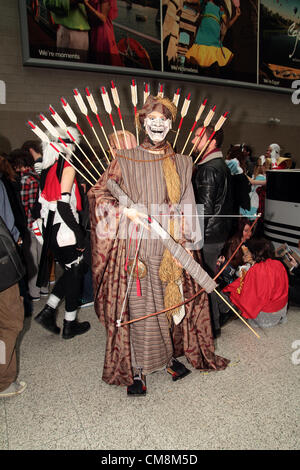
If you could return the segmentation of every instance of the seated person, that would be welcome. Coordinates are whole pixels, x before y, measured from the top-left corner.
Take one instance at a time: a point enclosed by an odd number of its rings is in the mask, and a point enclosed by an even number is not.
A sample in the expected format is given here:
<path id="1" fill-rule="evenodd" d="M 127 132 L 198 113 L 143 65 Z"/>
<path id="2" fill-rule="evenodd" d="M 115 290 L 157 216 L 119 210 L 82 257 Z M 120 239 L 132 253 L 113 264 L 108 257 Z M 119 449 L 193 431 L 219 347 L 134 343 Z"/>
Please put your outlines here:
<path id="1" fill-rule="evenodd" d="M 217 270 L 219 271 L 226 262 L 232 255 L 242 240 L 243 240 L 245 245 L 250 238 L 251 238 L 252 234 L 251 225 L 250 221 L 246 217 L 242 217 L 238 219 L 238 225 L 237 230 L 225 243 L 223 248 L 217 261 Z M 237 276 L 236 271 L 240 265 L 244 264 L 243 253 L 243 245 L 237 252 L 219 278 L 218 282 L 224 286 L 228 284 L 234 280 Z"/>
<path id="2" fill-rule="evenodd" d="M 248 323 L 252 326 L 258 326 L 264 328 L 273 326 L 287 321 L 286 316 L 288 300 L 288 292 L 289 284 L 286 269 L 280 261 L 274 259 L 275 254 L 273 246 L 271 242 L 263 238 L 259 239 L 253 239 L 248 241 L 248 248 L 252 255 L 253 260 L 253 264 L 247 272 L 223 289 L 223 292 L 229 293 L 230 299 L 233 304 L 238 307 L 244 318 L 248 319 Z"/>

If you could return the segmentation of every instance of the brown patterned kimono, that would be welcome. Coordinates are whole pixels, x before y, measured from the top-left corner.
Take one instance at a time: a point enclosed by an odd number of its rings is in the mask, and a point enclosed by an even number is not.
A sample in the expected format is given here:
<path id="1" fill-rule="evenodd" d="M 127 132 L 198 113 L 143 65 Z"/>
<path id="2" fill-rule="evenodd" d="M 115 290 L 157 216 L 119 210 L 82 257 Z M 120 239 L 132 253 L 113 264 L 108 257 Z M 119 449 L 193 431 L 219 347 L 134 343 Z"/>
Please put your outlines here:
<path id="1" fill-rule="evenodd" d="M 184 355 L 193 367 L 203 370 L 220 370 L 226 368 L 228 360 L 214 354 L 214 341 L 212 335 L 207 294 L 203 293 L 194 300 L 185 305 L 186 314 L 182 322 L 173 328 L 172 338 L 165 313 L 118 328 L 115 323 L 120 317 L 129 278 L 125 270 L 126 260 L 131 260 L 135 257 L 136 243 L 134 238 L 128 244 L 132 230 L 130 225 L 128 239 L 122 239 L 120 235 L 120 223 L 119 203 L 112 196 L 107 187 L 107 181 L 111 178 L 117 182 L 133 202 L 143 204 L 150 214 L 153 209 L 153 204 L 169 205 L 168 195 L 162 167 L 163 154 L 154 154 L 139 146 L 134 149 L 122 150 L 93 188 L 89 192 L 93 273 L 96 312 L 101 322 L 105 325 L 107 332 L 106 352 L 103 375 L 103 380 L 110 384 L 129 385 L 133 382 L 132 367 L 141 367 L 144 375 L 166 367 L 172 358 Z M 164 247 L 159 238 L 151 239 L 148 233 L 144 235 L 139 248 L 138 257 L 144 264 L 147 270 L 146 276 L 140 279 L 142 296 L 138 296 L 135 281 L 131 283 L 123 314 L 122 321 L 133 319 L 164 309 L 164 286 L 159 276 L 159 269 Z M 191 182 L 192 168 L 192 160 L 188 157 L 176 154 L 172 157 L 180 178 L 181 197 L 180 204 L 192 204 L 195 208 L 195 201 Z M 103 218 L 111 209 L 115 209 L 116 236 L 110 238 L 105 235 Z M 190 298 L 200 287 L 184 270 L 182 283 L 184 299 Z M 199 260 L 200 254 L 196 250 L 193 256 Z"/>

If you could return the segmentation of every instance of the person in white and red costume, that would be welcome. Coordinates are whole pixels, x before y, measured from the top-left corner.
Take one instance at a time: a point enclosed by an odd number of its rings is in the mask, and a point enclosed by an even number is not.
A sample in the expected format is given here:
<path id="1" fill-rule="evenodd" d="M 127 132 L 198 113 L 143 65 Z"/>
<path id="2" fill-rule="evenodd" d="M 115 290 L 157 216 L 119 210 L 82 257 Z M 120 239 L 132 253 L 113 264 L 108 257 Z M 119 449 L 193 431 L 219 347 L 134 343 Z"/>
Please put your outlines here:
<path id="1" fill-rule="evenodd" d="M 291 168 L 292 162 L 293 161 L 289 158 L 280 157 L 280 152 L 281 150 L 279 145 L 275 143 L 274 143 L 269 146 L 265 156 L 266 156 L 267 161 L 268 159 L 271 165 L 271 169 L 287 169 Z"/>
<path id="2" fill-rule="evenodd" d="M 41 217 L 43 221 L 43 231 L 45 235 L 49 214 L 54 211 L 53 223 L 50 232 L 49 246 L 55 260 L 59 262 L 64 271 L 56 283 L 45 306 L 35 319 L 42 327 L 55 334 L 60 334 L 60 329 L 56 323 L 56 316 L 57 308 L 61 300 L 65 297 L 65 312 L 62 338 L 69 339 L 88 331 L 90 327 L 89 322 L 78 323 L 77 318 L 77 311 L 83 276 L 83 252 L 85 248 L 85 232 L 79 223 L 78 213 L 81 209 L 81 200 L 74 169 L 66 160 L 57 160 L 58 152 L 47 142 L 43 150 L 43 158 L 41 180 L 41 194 L 39 200 L 41 204 Z M 58 133 L 67 144 L 68 148 L 55 141 L 55 146 L 70 159 L 72 153 L 68 150 L 74 151 L 74 143 L 69 141 L 65 130 L 57 128 Z M 70 130 L 78 143 L 79 137 L 77 130 L 70 128 Z"/>

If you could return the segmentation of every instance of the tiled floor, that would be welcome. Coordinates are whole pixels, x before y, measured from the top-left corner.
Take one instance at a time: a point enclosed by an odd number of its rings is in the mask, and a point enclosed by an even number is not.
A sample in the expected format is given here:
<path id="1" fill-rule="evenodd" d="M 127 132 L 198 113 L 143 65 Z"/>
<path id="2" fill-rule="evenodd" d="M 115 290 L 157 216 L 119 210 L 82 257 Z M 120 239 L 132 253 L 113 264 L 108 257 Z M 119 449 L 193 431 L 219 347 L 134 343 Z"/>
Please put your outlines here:
<path id="1" fill-rule="evenodd" d="M 232 360 L 226 371 L 203 373 L 195 370 L 182 381 L 172 382 L 171 377 L 163 371 L 150 375 L 147 380 L 148 392 L 145 398 L 127 398 L 125 388 L 107 385 L 101 380 L 105 339 L 105 332 L 91 307 L 81 311 L 79 319 L 91 321 L 92 329 L 83 336 L 66 341 L 52 335 L 44 330 L 30 318 L 26 319 L 24 331 L 20 343 L 20 378 L 28 383 L 26 391 L 20 396 L 8 399 L 0 399 L 0 449 L 127 449 L 173 449 L 184 450 L 207 449 L 300 449 L 300 365 L 294 362 L 300 362 L 300 309 L 292 308 L 288 311 L 288 323 L 264 331 L 259 330 L 261 338 L 257 339 L 239 319 L 227 324 L 222 330 L 222 335 L 216 342 L 217 353 Z M 35 314 L 43 307 L 40 301 L 35 307 Z M 299 354 L 292 346 L 297 339 Z M 57 321 L 62 326 L 62 310 Z"/>

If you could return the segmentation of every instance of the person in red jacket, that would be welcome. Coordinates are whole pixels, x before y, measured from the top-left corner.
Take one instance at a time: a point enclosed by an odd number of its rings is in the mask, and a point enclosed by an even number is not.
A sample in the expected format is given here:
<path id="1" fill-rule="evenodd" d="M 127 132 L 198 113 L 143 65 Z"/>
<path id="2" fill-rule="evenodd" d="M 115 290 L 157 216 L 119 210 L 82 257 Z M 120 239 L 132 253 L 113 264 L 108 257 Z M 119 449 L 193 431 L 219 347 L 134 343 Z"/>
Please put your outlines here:
<path id="1" fill-rule="evenodd" d="M 238 307 L 244 318 L 246 318 L 251 326 L 270 327 L 287 321 L 286 317 L 288 300 L 288 277 L 285 268 L 281 262 L 274 259 L 274 249 L 271 242 L 263 238 L 249 240 L 248 244 L 248 248 L 252 255 L 253 264 L 247 272 L 243 274 L 233 282 L 224 288 L 222 292 L 229 293 L 230 299 L 233 304 Z"/>

